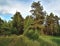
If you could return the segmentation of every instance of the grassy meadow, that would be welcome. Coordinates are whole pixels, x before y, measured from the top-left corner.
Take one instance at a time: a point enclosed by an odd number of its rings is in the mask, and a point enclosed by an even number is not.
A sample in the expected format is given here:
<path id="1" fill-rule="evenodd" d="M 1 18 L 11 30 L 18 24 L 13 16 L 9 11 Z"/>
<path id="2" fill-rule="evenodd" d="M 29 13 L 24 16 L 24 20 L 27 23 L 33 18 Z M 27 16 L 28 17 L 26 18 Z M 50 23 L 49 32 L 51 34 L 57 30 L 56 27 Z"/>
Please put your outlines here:
<path id="1" fill-rule="evenodd" d="M 60 37 L 57 37 L 53 36 L 55 37 L 51 36 L 40 36 L 39 39 L 35 40 L 30 39 L 23 35 L 18 36 L 14 35 L 15 36 L 4 36 L 6 37 L 2 36 L 0 38 L 0 46 L 60 46 Z"/>

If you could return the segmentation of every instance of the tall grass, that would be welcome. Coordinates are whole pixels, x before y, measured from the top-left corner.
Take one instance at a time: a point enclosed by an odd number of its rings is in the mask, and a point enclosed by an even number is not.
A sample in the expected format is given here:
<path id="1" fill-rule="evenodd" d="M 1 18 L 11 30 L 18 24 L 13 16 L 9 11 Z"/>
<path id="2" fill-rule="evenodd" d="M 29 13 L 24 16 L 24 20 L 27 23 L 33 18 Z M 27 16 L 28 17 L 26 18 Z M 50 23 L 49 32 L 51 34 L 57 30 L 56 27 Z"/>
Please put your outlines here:
<path id="1" fill-rule="evenodd" d="M 30 39 L 27 37 L 23 35 L 18 36 L 14 35 L 15 36 L 4 36 L 6 37 L 2 36 L 0 38 L 0 46 L 60 46 L 60 37 L 48 36 L 39 36 L 39 39 L 35 40 Z"/>

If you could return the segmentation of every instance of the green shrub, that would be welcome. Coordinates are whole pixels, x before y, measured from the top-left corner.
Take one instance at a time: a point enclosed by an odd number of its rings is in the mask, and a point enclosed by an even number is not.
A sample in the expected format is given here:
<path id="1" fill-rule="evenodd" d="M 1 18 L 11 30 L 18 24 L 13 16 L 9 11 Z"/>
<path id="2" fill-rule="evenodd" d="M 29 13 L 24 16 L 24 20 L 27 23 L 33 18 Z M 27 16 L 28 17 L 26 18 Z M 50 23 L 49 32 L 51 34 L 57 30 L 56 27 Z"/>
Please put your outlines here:
<path id="1" fill-rule="evenodd" d="M 33 31 L 35 30 L 30 30 L 28 31 L 27 31 L 23 34 L 26 36 L 31 39 L 36 40 L 39 38 L 39 35 L 37 30 Z"/>

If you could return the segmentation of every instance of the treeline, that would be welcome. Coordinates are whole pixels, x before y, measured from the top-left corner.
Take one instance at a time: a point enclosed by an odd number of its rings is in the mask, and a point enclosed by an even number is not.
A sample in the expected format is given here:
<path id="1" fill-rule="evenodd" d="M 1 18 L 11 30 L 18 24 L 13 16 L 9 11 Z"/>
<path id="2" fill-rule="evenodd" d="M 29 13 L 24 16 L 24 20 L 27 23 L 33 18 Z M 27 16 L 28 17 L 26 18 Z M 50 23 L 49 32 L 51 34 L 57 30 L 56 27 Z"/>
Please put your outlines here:
<path id="1" fill-rule="evenodd" d="M 12 20 L 11 21 L 8 21 L 9 22 L 5 21 L 0 18 L 0 35 L 12 35 L 12 34 L 21 35 L 21 34 L 27 35 L 29 38 L 30 36 L 33 37 L 33 36 L 37 38 L 37 37 L 39 34 L 42 35 L 42 34 L 45 34 L 45 35 L 60 35 L 60 25 L 59 25 L 59 20 L 60 20 L 60 18 L 57 15 L 54 15 L 53 13 L 51 13 L 49 15 L 47 15 L 46 11 L 43 10 L 43 7 L 38 0 L 38 2 L 33 2 L 31 6 L 32 9 L 30 11 L 32 13 L 32 15 L 26 16 L 25 20 L 20 13 L 20 12 L 16 12 L 13 17 L 11 17 Z M 34 35 L 32 36 L 32 35 Z M 36 35 L 37 35 L 37 36 Z"/>

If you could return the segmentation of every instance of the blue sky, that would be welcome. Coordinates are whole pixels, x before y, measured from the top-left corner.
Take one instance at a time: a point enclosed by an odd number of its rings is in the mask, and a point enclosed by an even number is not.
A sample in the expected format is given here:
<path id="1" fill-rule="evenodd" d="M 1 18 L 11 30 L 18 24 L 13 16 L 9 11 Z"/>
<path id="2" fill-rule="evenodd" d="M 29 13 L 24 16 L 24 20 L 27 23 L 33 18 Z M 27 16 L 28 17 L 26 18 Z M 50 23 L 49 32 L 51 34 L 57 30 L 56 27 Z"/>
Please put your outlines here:
<path id="1" fill-rule="evenodd" d="M 31 10 L 31 5 L 33 1 L 37 1 L 35 2 L 40 1 L 41 1 L 41 3 L 43 6 L 45 11 L 49 14 L 51 12 L 55 13 L 54 14 L 59 16 L 60 18 L 60 7 L 59 3 L 60 5 L 60 0 L 0 0 L 0 17 L 5 20 L 7 20 L 7 21 L 11 19 L 11 18 L 15 13 L 17 11 L 21 12 L 21 13 L 24 18 L 28 15 L 32 15 L 31 14 L 29 11 Z"/>

